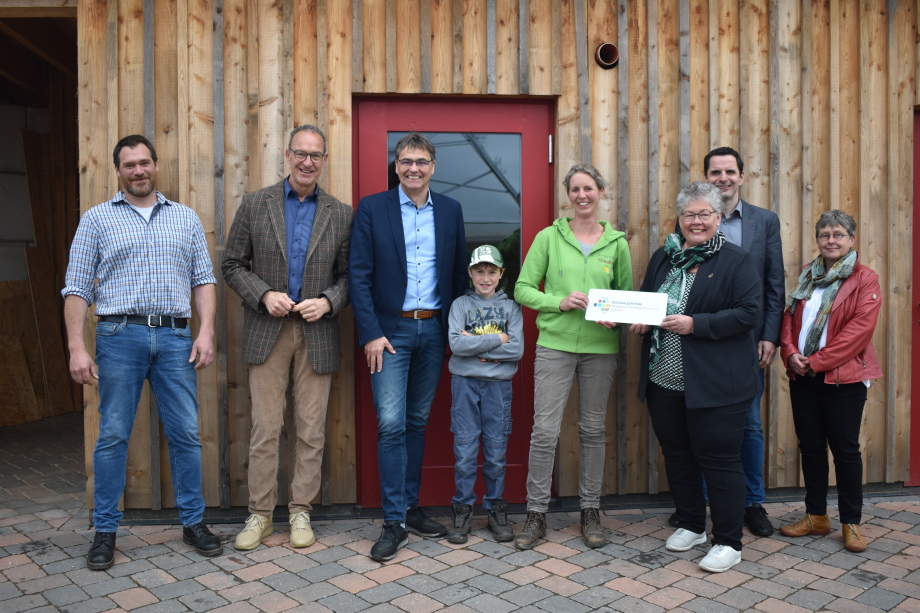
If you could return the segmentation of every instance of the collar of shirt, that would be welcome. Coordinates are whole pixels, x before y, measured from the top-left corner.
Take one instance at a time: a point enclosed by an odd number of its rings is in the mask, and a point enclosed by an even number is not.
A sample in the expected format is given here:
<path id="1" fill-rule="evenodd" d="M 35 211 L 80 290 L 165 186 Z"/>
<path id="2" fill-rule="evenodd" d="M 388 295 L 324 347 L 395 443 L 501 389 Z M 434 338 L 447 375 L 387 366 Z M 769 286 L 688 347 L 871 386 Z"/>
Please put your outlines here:
<path id="1" fill-rule="evenodd" d="M 116 204 L 126 204 L 130 205 L 131 203 L 126 199 L 124 191 L 120 190 L 111 201 L 113 205 Z M 171 205 L 175 203 L 167 199 L 158 191 L 154 191 L 157 199 L 157 204 L 166 204 Z"/>
<path id="2" fill-rule="evenodd" d="M 289 177 L 284 178 L 284 193 L 286 199 L 294 198 L 300 203 L 300 196 L 294 191 L 289 182 Z M 318 194 L 318 184 L 315 184 L 313 193 L 307 195 L 304 199 L 305 202 L 308 199 L 316 199 Z"/>
<path id="3" fill-rule="evenodd" d="M 738 204 L 732 212 L 728 215 L 723 217 L 720 224 L 720 229 L 728 242 L 740 246 L 742 243 L 742 219 L 743 215 L 742 206 L 742 202 L 740 199 Z"/>
<path id="4" fill-rule="evenodd" d="M 404 192 L 401 183 L 398 187 L 399 200 L 401 205 L 410 204 L 413 206 L 417 206 Z M 431 192 L 429 188 L 427 195 L 426 202 L 424 206 L 433 205 L 431 197 Z"/>

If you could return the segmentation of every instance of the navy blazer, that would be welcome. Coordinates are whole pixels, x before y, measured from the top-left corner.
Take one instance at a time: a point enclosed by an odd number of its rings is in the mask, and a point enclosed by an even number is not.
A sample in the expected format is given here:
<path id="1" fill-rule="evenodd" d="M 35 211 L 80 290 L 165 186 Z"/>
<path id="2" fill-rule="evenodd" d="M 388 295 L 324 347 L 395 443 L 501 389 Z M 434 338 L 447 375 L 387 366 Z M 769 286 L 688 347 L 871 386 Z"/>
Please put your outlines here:
<path id="1" fill-rule="evenodd" d="M 760 389 L 759 364 L 755 343 L 750 333 L 761 319 L 761 287 L 749 254 L 740 247 L 726 242 L 720 251 L 699 267 L 683 314 L 694 317 L 693 333 L 681 337 L 686 406 L 690 408 L 718 407 L 744 402 L 750 403 Z M 640 291 L 656 292 L 672 268 L 670 260 L 662 247 L 652 255 Z M 644 335 L 639 372 L 638 397 L 644 401 L 649 380 L 648 371 L 651 337 L 650 332 Z"/>
<path id="2" fill-rule="evenodd" d="M 408 279 L 406 250 L 399 199 L 398 188 L 361 198 L 359 203 L 352 228 L 349 268 L 349 292 L 357 324 L 358 343 L 362 345 L 381 337 L 391 337 L 395 331 L 406 295 Z M 454 299 L 463 294 L 468 287 L 467 256 L 462 208 L 458 201 L 430 191 L 434 212 L 436 255 L 442 324 L 447 331 L 449 310 Z"/>
<path id="3" fill-rule="evenodd" d="M 779 346 L 780 333 L 785 303 L 785 275 L 779 221 L 777 215 L 771 211 L 751 204 L 741 199 L 738 205 L 742 207 L 742 248 L 750 254 L 752 264 L 757 272 L 762 283 L 762 320 L 753 331 L 754 341 L 767 340 Z M 678 219 L 676 232 L 680 232 Z"/>

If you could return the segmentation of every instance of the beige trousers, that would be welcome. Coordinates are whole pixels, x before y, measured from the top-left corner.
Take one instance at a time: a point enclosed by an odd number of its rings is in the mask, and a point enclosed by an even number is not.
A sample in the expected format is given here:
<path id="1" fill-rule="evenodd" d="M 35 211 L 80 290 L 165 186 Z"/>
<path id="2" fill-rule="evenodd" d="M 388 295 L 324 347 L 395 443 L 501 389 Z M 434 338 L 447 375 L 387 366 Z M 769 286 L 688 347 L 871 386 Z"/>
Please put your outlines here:
<path id="1" fill-rule="evenodd" d="M 290 486 L 289 510 L 291 514 L 312 510 L 310 503 L 318 493 L 321 483 L 321 471 L 325 434 L 326 415 L 332 374 L 316 374 L 309 358 L 301 324 L 295 320 L 285 319 L 273 349 L 263 365 L 250 364 L 249 381 L 252 404 L 252 428 L 250 442 L 248 475 L 249 497 L 249 513 L 272 517 L 277 499 L 279 452 L 279 440 L 283 425 L 289 376 L 293 377 L 294 455 L 293 477 Z"/>

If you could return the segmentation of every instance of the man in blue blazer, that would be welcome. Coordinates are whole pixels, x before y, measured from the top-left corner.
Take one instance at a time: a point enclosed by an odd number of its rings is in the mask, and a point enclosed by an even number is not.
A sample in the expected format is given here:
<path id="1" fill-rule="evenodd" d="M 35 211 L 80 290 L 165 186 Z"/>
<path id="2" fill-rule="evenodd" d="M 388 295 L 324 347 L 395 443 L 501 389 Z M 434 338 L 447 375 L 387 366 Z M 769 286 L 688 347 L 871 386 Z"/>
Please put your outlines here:
<path id="1" fill-rule="evenodd" d="M 744 181 L 744 164 L 739 152 L 729 147 L 719 147 L 709 152 L 704 159 L 704 172 L 707 181 L 721 189 L 723 200 L 722 220 L 720 230 L 728 241 L 741 247 L 748 252 L 763 285 L 762 298 L 762 321 L 754 330 L 759 359 L 759 389 L 750 407 L 741 451 L 746 483 L 746 505 L 744 521 L 753 535 L 770 536 L 774 530 L 762 505 L 765 499 L 763 474 L 764 454 L 764 440 L 760 415 L 760 408 L 764 379 L 764 369 L 772 363 L 779 341 L 782 316 L 785 304 L 785 288 L 783 258 L 779 220 L 775 213 L 748 203 L 740 198 L 740 188 Z"/>
<path id="2" fill-rule="evenodd" d="M 356 319 L 359 345 L 363 345 L 370 376 L 378 422 L 378 458 L 384 519 L 382 534 L 371 550 L 370 557 L 378 561 L 390 560 L 408 541 L 407 530 L 425 537 L 441 537 L 447 528 L 425 516 L 418 504 L 424 446 L 425 428 L 440 377 L 446 345 L 448 316 L 451 304 L 468 286 L 466 267 L 467 255 L 461 203 L 428 189 L 436 165 L 434 144 L 425 136 L 414 131 L 397 142 L 395 167 L 400 183 L 399 187 L 360 199 L 352 229 L 349 274 L 349 290 Z"/>

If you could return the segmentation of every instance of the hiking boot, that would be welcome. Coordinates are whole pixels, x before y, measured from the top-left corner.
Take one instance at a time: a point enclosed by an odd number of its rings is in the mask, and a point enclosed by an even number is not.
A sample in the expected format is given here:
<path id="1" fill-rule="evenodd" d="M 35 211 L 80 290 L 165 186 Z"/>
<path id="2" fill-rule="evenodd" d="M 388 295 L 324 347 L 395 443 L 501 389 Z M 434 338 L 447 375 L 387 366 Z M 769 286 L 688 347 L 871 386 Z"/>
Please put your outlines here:
<path id="1" fill-rule="evenodd" d="M 514 539 L 513 531 L 507 517 L 508 502 L 504 500 L 493 500 L 492 507 L 488 512 L 488 528 L 494 535 L 497 542 L 507 542 Z"/>
<path id="2" fill-rule="evenodd" d="M 399 521 L 386 521 L 384 523 L 381 535 L 370 551 L 370 555 L 371 559 L 381 562 L 393 559 L 396 555 L 398 550 L 403 547 L 408 543 L 408 535 L 405 529 L 401 525 Z"/>
<path id="3" fill-rule="evenodd" d="M 831 531 L 831 526 L 827 515 L 814 515 L 806 514 L 804 518 L 797 523 L 780 527 L 780 533 L 789 537 L 798 537 L 810 535 L 828 535 Z"/>
<path id="4" fill-rule="evenodd" d="M 586 508 L 581 510 L 581 529 L 583 540 L 586 546 L 593 548 L 598 548 L 604 546 L 607 542 L 605 530 L 600 524 L 599 509 L 595 508 Z"/>
<path id="5" fill-rule="evenodd" d="M 866 551 L 866 543 L 859 531 L 857 524 L 843 524 L 842 527 L 845 548 L 849 551 L 859 553 Z"/>
<path id="6" fill-rule="evenodd" d="M 473 511 L 472 506 L 464 503 L 452 502 L 452 524 L 446 533 L 448 542 L 458 544 L 467 543 L 468 536 L 471 531 Z"/>
<path id="7" fill-rule="evenodd" d="M 87 554 L 87 567 L 91 570 L 105 570 L 111 567 L 114 563 L 114 559 L 116 536 L 116 532 L 96 532 L 93 543 L 90 548 Z"/>
<path id="8" fill-rule="evenodd" d="M 529 511 L 522 530 L 515 536 L 514 540 L 516 548 L 522 550 L 528 550 L 533 548 L 536 543 L 546 535 L 546 530 L 545 513 Z"/>
<path id="9" fill-rule="evenodd" d="M 416 505 L 411 505 L 407 511 L 406 516 L 406 530 L 423 537 L 439 537 L 444 536 L 447 532 L 447 528 L 439 523 L 427 517 L 421 508 Z"/>
<path id="10" fill-rule="evenodd" d="M 234 547 L 238 550 L 252 550 L 259 546 L 262 539 L 274 533 L 273 523 L 271 518 L 260 514 L 252 514 L 247 518 L 243 530 L 236 536 Z"/>

